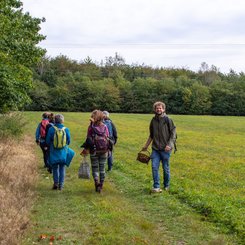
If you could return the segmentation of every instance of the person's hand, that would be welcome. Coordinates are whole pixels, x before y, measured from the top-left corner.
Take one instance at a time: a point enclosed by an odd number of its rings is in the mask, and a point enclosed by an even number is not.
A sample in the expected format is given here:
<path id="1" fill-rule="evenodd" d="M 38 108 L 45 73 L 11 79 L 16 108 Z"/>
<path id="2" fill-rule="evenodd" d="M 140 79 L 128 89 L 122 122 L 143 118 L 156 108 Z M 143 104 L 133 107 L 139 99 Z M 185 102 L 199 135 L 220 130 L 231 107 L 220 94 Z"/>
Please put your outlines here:
<path id="1" fill-rule="evenodd" d="M 81 151 L 80 155 L 85 156 L 89 154 L 89 150 L 84 148 L 82 152 Z"/>
<path id="2" fill-rule="evenodd" d="M 166 145 L 165 150 L 167 152 L 171 151 L 172 148 L 170 146 Z"/>
<path id="3" fill-rule="evenodd" d="M 38 140 L 36 140 L 36 144 L 39 145 L 40 145 L 40 141 Z"/>

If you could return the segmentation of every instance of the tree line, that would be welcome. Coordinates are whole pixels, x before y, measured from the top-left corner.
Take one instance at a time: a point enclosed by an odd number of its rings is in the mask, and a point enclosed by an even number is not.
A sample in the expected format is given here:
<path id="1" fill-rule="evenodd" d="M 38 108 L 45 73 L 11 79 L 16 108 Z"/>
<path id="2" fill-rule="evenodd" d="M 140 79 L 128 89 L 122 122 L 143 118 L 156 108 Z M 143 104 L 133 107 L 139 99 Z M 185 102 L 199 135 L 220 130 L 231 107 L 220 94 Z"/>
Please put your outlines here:
<path id="1" fill-rule="evenodd" d="M 174 68 L 152 67 L 145 65 L 134 64 L 130 65 L 126 64 L 124 58 L 116 53 L 115 56 L 106 57 L 100 64 L 93 62 L 89 56 L 80 62 L 69 59 L 67 56 L 61 55 L 54 58 L 44 57 L 33 69 L 33 88 L 29 90 L 29 95 L 32 101 L 25 109 L 32 110 L 75 111 L 91 111 L 96 108 L 113 112 L 138 113 L 148 113 L 152 112 L 152 104 L 156 101 L 164 101 L 167 106 L 167 112 L 172 114 L 219 115 L 245 115 L 245 73 L 238 74 L 232 70 L 227 74 L 223 74 L 214 66 L 209 67 L 205 62 L 201 64 L 199 71 L 195 72 L 185 68 Z"/>
<path id="2" fill-rule="evenodd" d="M 34 18 L 28 13 L 23 13 L 22 2 L 18 0 L 1 0 L 0 5 L 0 114 L 15 110 L 41 110 L 64 111 L 91 111 L 95 108 L 112 112 L 141 113 L 152 113 L 152 104 L 156 101 L 164 101 L 167 106 L 167 112 L 172 114 L 221 115 L 245 115 L 245 74 L 242 72 L 238 74 L 233 69 L 227 74 L 221 73 L 215 66 L 202 63 L 197 73 L 186 68 L 175 68 L 153 67 L 142 64 L 126 64 L 124 58 L 117 54 L 107 57 L 99 63 L 88 57 L 79 62 L 62 55 L 52 58 L 45 56 L 45 50 L 36 45 L 47 37 L 40 34 L 40 25 L 45 19 Z"/>

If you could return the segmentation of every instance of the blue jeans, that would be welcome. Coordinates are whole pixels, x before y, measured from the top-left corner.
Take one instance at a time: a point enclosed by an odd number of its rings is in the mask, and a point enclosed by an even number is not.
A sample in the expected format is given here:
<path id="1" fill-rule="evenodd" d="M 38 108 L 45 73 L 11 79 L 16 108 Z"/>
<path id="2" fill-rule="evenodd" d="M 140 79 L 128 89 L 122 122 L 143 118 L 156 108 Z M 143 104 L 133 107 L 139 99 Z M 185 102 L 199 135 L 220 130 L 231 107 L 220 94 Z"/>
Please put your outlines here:
<path id="1" fill-rule="evenodd" d="M 108 170 L 111 170 L 113 165 L 113 155 L 112 151 L 109 151 L 108 156 Z"/>
<path id="2" fill-rule="evenodd" d="M 52 166 L 53 172 L 53 176 L 54 184 L 56 184 L 60 186 L 61 187 L 65 186 L 64 185 L 65 171 L 65 165 L 63 164 L 55 164 L 53 165 Z"/>
<path id="3" fill-rule="evenodd" d="M 153 183 L 154 181 L 153 187 L 156 188 L 160 188 L 160 178 L 159 171 L 160 161 L 162 161 L 162 165 L 163 171 L 164 180 L 163 182 L 164 188 L 169 187 L 170 181 L 170 169 L 169 165 L 170 153 L 171 152 L 159 151 L 152 149 L 152 155 L 151 153 L 152 163 L 152 169 Z"/>

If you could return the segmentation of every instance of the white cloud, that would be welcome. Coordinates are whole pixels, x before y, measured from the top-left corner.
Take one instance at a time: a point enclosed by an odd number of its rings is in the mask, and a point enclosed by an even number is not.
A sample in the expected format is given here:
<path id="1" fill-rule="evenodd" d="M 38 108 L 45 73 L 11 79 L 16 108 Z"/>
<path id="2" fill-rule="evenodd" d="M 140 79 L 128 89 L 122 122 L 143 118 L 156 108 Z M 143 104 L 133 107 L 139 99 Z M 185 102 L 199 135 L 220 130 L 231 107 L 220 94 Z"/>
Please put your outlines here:
<path id="1" fill-rule="evenodd" d="M 226 72 L 231 68 L 237 71 L 245 70 L 243 63 L 245 50 L 245 33 L 243 25 L 245 21 L 245 2 L 241 0 L 158 0 L 86 0 L 22 0 L 25 11 L 29 11 L 33 17 L 46 17 L 46 22 L 42 24 L 42 33 L 48 37 L 41 45 L 47 49 L 49 55 L 53 56 L 64 54 L 73 59 L 81 60 L 88 56 L 97 61 L 101 60 L 117 52 L 125 58 L 127 63 L 137 62 L 155 66 L 172 67 L 188 67 L 196 71 L 203 61 L 219 67 L 221 71 Z"/>

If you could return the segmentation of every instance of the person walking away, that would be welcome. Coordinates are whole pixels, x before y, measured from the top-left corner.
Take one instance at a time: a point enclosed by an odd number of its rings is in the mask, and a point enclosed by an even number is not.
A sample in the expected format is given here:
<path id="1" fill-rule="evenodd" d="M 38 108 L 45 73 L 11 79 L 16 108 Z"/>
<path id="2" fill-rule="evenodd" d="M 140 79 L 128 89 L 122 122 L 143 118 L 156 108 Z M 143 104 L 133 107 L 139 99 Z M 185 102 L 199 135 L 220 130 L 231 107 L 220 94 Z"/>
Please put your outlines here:
<path id="1" fill-rule="evenodd" d="M 163 174 L 163 186 L 166 191 L 169 190 L 170 182 L 170 157 L 171 153 L 174 148 L 174 144 L 176 137 L 176 128 L 172 120 L 167 116 L 165 112 L 166 108 L 165 104 L 162 102 L 154 102 L 153 109 L 156 115 L 152 119 L 150 123 L 150 128 L 149 126 L 150 133 L 149 137 L 142 150 L 147 150 L 148 146 L 152 143 L 152 152 L 151 156 L 152 162 L 152 167 L 153 185 L 152 192 L 162 192 L 162 189 L 160 187 L 160 178 L 159 171 L 160 161 L 162 162 Z"/>
<path id="2" fill-rule="evenodd" d="M 53 127 L 49 128 L 47 135 L 46 142 L 49 148 L 49 164 L 51 165 L 53 174 L 53 179 L 54 183 L 52 189 L 57 190 L 57 189 L 62 190 L 64 187 L 65 176 L 66 170 L 65 166 L 67 157 L 67 147 L 70 143 L 71 142 L 69 129 L 63 125 L 64 121 L 64 116 L 61 114 L 56 114 L 54 118 L 55 118 L 55 123 Z"/>
<path id="3" fill-rule="evenodd" d="M 48 151 L 45 140 L 46 136 L 46 128 L 49 123 L 49 119 L 48 118 L 49 114 L 50 113 L 46 112 L 42 114 L 42 118 L 41 122 L 37 125 L 35 136 L 37 145 L 39 145 L 43 153 L 44 167 L 47 168 L 48 168 Z"/>
<path id="4" fill-rule="evenodd" d="M 103 123 L 107 126 L 109 133 L 110 142 L 109 146 L 108 157 L 107 164 L 108 162 L 108 171 L 111 171 L 113 166 L 113 147 L 116 145 L 117 141 L 117 131 L 115 125 L 109 117 L 109 112 L 107 111 L 103 111 L 104 116 L 104 120 Z"/>
<path id="5" fill-rule="evenodd" d="M 85 148 L 82 152 L 83 155 L 90 153 L 91 164 L 92 168 L 92 174 L 94 181 L 95 187 L 95 191 L 100 193 L 103 187 L 104 182 L 105 178 L 105 165 L 107 161 L 109 144 L 109 132 L 107 127 L 103 122 L 104 116 L 101 110 L 94 110 L 91 115 L 91 119 L 90 120 L 91 122 L 88 128 L 86 142 L 81 146 Z"/>
<path id="6" fill-rule="evenodd" d="M 52 113 L 49 113 L 48 117 L 49 123 L 48 125 L 47 123 L 46 129 L 46 133 L 45 144 L 46 142 L 47 134 L 50 127 L 51 129 L 52 125 L 53 127 L 55 122 L 54 120 L 54 116 L 56 116 Z M 49 173 L 52 173 L 52 168 L 50 164 L 49 163 L 49 157 L 47 159 L 47 169 Z M 48 157 L 50 152 L 50 151 L 48 146 L 46 143 L 47 151 L 47 152 Z"/>

